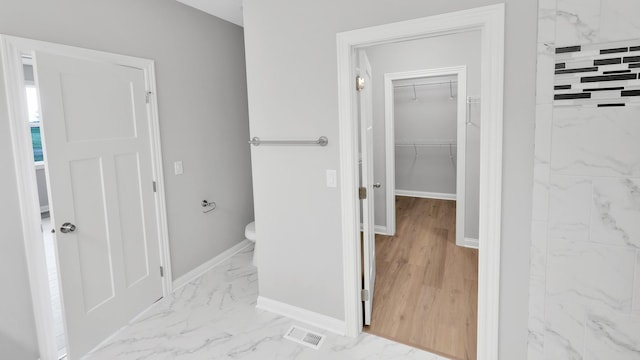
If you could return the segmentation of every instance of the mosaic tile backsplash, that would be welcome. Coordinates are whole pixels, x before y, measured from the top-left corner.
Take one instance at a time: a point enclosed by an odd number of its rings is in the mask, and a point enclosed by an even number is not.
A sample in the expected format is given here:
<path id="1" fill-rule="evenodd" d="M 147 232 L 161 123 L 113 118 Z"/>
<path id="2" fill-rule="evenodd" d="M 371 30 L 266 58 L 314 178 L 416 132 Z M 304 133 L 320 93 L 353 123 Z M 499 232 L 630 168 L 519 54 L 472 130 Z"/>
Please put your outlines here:
<path id="1" fill-rule="evenodd" d="M 640 105 L 640 39 L 630 41 L 559 47 L 555 49 L 554 100 L 556 106 L 567 105 L 578 105 L 598 107 L 621 107 L 635 105 Z"/>

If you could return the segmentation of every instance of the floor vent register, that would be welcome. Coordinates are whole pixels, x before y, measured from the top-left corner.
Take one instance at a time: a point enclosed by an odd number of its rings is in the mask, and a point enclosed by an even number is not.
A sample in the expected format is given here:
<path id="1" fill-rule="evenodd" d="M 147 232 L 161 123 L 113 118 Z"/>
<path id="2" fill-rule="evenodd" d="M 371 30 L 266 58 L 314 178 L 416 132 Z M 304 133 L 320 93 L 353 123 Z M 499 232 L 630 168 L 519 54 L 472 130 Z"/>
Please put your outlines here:
<path id="1" fill-rule="evenodd" d="M 309 347 L 316 350 L 320 348 L 324 340 L 325 336 L 297 326 L 293 325 L 287 332 L 284 338 Z"/>

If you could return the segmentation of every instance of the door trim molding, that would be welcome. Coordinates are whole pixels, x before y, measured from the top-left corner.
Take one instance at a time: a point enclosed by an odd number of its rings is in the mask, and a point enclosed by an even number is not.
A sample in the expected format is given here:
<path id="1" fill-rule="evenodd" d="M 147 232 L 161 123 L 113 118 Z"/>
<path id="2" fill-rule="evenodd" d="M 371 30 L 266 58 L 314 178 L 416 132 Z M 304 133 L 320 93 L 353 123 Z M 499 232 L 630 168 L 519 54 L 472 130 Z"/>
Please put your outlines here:
<path id="1" fill-rule="evenodd" d="M 53 327 L 53 317 L 51 308 L 45 257 L 41 231 L 40 208 L 37 193 L 37 183 L 29 140 L 29 130 L 26 97 L 23 90 L 23 72 L 21 54 L 32 54 L 36 51 L 40 51 L 82 59 L 143 69 L 145 76 L 146 87 L 152 94 L 148 106 L 153 177 L 156 182 L 156 212 L 160 250 L 160 264 L 164 267 L 163 288 L 163 295 L 166 296 L 172 292 L 172 280 L 167 226 L 166 207 L 160 138 L 154 61 L 140 58 L 103 52 L 81 48 L 0 34 L 0 49 L 4 80 L 0 86 L 4 86 L 6 97 L 16 175 L 24 242 L 40 357 L 43 360 L 58 360 Z"/>
<path id="2" fill-rule="evenodd" d="M 395 202 L 395 196 L 398 192 L 395 182 L 395 100 L 393 81 L 438 76 L 456 75 L 457 80 L 456 123 L 457 160 L 456 165 L 456 193 L 453 197 L 461 206 L 456 206 L 456 228 L 457 234 L 463 233 L 464 229 L 465 184 L 466 154 L 466 126 L 467 110 L 466 106 L 467 92 L 467 65 L 389 73 L 384 74 L 385 118 L 385 147 L 386 167 L 385 171 L 386 177 L 385 181 L 386 197 L 386 224 L 390 233 L 395 234 L 396 221 Z M 412 193 L 431 194 L 426 192 L 416 192 Z M 399 190 L 405 194 L 411 191 Z"/>
<path id="3" fill-rule="evenodd" d="M 363 319 L 359 293 L 361 278 L 361 270 L 359 258 L 361 250 L 360 241 L 353 241 L 358 237 L 359 213 L 358 198 L 356 192 L 358 176 L 358 160 L 356 123 L 357 117 L 356 97 L 353 89 L 355 49 L 367 46 L 475 30 L 481 30 L 482 61 L 481 107 L 482 119 L 486 119 L 481 131 L 480 208 L 485 210 L 480 213 L 479 289 L 478 294 L 478 360 L 498 359 L 499 345 L 499 302 L 502 172 L 503 90 L 504 66 L 504 32 L 505 10 L 504 3 L 488 6 L 345 32 L 337 34 L 337 60 L 340 150 L 342 227 L 345 322 L 347 336 L 357 336 L 362 331 Z"/>

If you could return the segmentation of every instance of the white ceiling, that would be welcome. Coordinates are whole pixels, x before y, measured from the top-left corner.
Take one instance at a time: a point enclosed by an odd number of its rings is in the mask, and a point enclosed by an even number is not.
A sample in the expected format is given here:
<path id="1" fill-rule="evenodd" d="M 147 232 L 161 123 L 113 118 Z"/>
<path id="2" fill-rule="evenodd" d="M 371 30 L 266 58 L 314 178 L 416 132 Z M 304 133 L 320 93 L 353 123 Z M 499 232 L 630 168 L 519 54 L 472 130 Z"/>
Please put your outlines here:
<path id="1" fill-rule="evenodd" d="M 182 3 L 233 23 L 240 26 L 243 26 L 242 0 L 176 0 Z"/>

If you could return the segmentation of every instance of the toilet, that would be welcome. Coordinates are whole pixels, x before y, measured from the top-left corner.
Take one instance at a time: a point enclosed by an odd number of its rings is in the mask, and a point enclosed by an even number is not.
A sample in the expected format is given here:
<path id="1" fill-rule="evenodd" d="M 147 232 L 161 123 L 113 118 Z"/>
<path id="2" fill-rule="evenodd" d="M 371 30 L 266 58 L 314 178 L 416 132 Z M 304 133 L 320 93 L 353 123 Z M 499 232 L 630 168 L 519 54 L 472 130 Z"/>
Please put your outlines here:
<path id="1" fill-rule="evenodd" d="M 256 266 L 256 262 L 257 246 L 255 245 L 256 241 L 256 240 L 255 222 L 248 223 L 245 228 L 245 235 L 246 239 L 254 243 L 254 251 L 253 260 L 252 262 L 254 266 Z"/>

